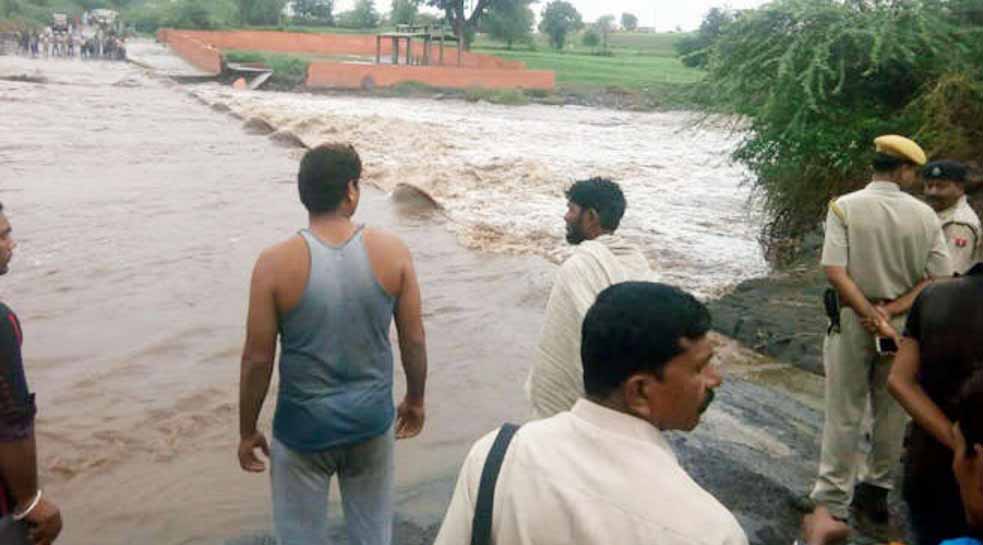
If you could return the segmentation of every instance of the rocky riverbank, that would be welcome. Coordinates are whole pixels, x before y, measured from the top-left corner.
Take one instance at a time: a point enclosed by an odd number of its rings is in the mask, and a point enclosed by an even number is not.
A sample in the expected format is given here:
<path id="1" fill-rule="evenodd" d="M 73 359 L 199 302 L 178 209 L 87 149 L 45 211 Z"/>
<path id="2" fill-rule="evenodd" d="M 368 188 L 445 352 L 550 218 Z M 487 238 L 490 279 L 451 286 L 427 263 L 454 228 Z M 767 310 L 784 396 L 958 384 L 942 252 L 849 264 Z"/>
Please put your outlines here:
<path id="1" fill-rule="evenodd" d="M 750 348 L 811 373 L 822 375 L 822 342 L 828 323 L 823 307 L 822 295 L 828 284 L 819 264 L 822 240 L 818 234 L 808 238 L 801 256 L 794 263 L 767 276 L 742 282 L 726 296 L 709 302 L 716 330 L 739 341 Z"/>

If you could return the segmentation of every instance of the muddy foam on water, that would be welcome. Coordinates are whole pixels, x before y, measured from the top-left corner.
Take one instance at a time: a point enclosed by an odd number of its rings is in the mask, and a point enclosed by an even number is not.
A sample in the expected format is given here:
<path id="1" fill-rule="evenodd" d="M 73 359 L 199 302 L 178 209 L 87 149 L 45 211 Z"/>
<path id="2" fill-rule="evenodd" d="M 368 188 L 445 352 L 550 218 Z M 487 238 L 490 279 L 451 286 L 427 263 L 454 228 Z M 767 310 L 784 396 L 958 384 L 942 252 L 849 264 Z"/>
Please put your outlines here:
<path id="1" fill-rule="evenodd" d="M 726 159 L 741 135 L 719 126 L 697 127 L 691 113 L 632 113 L 573 107 L 526 106 L 516 108 L 480 103 L 410 99 L 380 99 L 234 90 L 214 83 L 195 87 L 192 93 L 206 103 L 248 119 L 247 129 L 264 124 L 309 146 L 332 141 L 350 142 L 359 150 L 365 165 L 364 180 L 388 192 L 401 184 L 416 187 L 442 206 L 451 220 L 447 225 L 467 247 L 486 251 L 537 254 L 559 263 L 571 250 L 563 241 L 564 190 L 573 180 L 596 176 L 611 177 L 624 187 L 629 206 L 619 232 L 641 244 L 661 277 L 705 296 L 713 296 L 744 279 L 768 272 L 755 236 L 757 219 L 748 204 L 748 190 L 742 185 L 746 172 Z"/>

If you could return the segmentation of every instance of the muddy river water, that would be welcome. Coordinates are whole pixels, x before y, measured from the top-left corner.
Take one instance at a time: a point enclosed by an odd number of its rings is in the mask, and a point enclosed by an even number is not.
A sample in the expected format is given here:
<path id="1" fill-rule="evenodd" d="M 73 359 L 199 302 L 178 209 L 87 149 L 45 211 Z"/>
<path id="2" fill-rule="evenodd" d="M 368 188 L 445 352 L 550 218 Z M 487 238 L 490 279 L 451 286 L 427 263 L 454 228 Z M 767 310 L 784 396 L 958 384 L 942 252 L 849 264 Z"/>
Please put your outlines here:
<path id="1" fill-rule="evenodd" d="M 238 370 L 250 269 L 261 248 L 289 236 L 307 222 L 294 185 L 299 152 L 243 130 L 243 118 L 260 117 L 310 143 L 326 140 L 350 141 L 361 151 L 369 183 L 357 218 L 398 232 L 412 247 L 423 286 L 430 358 L 427 429 L 420 437 L 397 445 L 399 516 L 424 527 L 439 520 L 460 462 L 472 440 L 506 420 L 523 420 L 527 410 L 522 390 L 556 261 L 564 256 L 562 188 L 575 178 L 606 174 L 623 183 L 629 203 L 623 232 L 644 244 L 655 267 L 667 279 L 708 297 L 745 278 L 765 272 L 740 183 L 743 172 L 724 160 L 736 137 L 723 129 L 691 129 L 688 116 L 532 106 L 517 108 L 459 102 L 331 97 L 235 91 L 217 85 L 177 86 L 131 65 L 0 56 L 0 77 L 27 74 L 38 81 L 0 80 L 0 196 L 19 243 L 9 274 L 0 279 L 0 298 L 19 312 L 25 331 L 24 353 L 30 382 L 38 397 L 41 478 L 50 496 L 61 504 L 67 524 L 62 542 L 74 545 L 221 543 L 226 537 L 270 527 L 268 477 L 241 473 L 236 459 Z M 444 212 L 406 212 L 386 192 L 401 182 L 424 188 L 444 207 Z M 769 438 L 756 432 L 743 442 L 768 445 Z M 718 429 L 733 428 L 732 418 L 717 414 Z M 267 428 L 274 403 L 269 399 L 262 418 Z"/>

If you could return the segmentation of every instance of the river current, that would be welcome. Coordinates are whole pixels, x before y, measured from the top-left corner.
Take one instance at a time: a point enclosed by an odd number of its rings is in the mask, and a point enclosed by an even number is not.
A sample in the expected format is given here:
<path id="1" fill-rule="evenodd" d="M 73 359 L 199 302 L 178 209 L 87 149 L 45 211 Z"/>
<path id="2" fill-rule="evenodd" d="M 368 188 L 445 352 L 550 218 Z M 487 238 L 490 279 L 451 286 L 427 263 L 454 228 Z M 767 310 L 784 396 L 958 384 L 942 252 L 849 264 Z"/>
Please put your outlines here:
<path id="1" fill-rule="evenodd" d="M 440 519 L 457 469 L 472 441 L 505 420 L 521 421 L 528 413 L 521 386 L 528 369 L 556 261 L 569 251 L 563 240 L 564 187 L 575 179 L 604 174 L 622 183 L 630 205 L 621 232 L 642 244 L 661 277 L 707 297 L 768 270 L 757 246 L 741 170 L 725 160 L 737 137 L 723 128 L 692 128 L 691 116 L 535 106 L 515 108 L 450 101 L 337 97 L 265 92 L 236 92 L 217 84 L 179 86 L 132 65 L 0 56 L 0 77 L 27 75 L 29 81 L 0 80 L 0 197 L 19 244 L 8 274 L 0 279 L 0 298 L 19 313 L 25 332 L 24 352 L 29 380 L 40 404 L 37 425 L 42 483 L 66 515 L 62 542 L 77 545 L 222 543 L 223 538 L 270 527 L 268 477 L 242 473 L 236 460 L 238 369 L 251 266 L 261 250 L 307 224 L 294 187 L 299 151 L 243 130 L 243 120 L 258 117 L 310 144 L 330 140 L 351 141 L 362 155 L 368 183 L 357 219 L 398 232 L 412 248 L 423 287 L 430 359 L 427 429 L 419 438 L 400 443 L 397 450 L 398 505 L 401 516 L 425 526 Z M 403 182 L 426 190 L 444 209 L 432 212 L 408 211 L 396 205 L 388 192 Z M 261 417 L 267 429 L 274 404 L 270 398 Z M 404 391 L 400 370 L 395 390 Z"/>

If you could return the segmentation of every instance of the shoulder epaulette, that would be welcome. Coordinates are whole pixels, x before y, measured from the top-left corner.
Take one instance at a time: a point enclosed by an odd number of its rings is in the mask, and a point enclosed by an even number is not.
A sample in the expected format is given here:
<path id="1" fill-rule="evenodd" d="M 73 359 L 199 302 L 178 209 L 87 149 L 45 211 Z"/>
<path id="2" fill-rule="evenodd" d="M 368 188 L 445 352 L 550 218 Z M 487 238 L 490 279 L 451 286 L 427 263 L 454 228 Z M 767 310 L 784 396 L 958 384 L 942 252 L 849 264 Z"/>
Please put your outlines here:
<path id="1" fill-rule="evenodd" d="M 842 207 L 838 204 L 836 199 L 832 199 L 829 204 L 829 208 L 845 225 L 847 222 L 846 215 Z"/>

